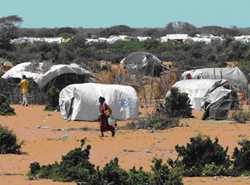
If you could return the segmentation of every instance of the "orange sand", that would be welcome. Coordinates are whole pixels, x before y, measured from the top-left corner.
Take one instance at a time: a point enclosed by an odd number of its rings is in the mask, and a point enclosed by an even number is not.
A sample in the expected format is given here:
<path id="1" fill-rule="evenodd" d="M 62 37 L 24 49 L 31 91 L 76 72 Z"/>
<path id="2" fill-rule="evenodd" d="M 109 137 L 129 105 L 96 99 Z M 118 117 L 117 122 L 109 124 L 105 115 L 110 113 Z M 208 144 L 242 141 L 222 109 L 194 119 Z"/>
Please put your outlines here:
<path id="1" fill-rule="evenodd" d="M 105 134 L 107 137 L 99 138 L 98 122 L 84 122 L 80 121 L 76 122 L 68 121 L 63 120 L 58 112 L 47 112 L 43 111 L 43 106 L 30 106 L 27 108 L 20 106 L 14 106 L 17 116 L 6 117 L 0 116 L 0 124 L 12 129 L 19 139 L 25 141 L 22 150 L 26 154 L 20 155 L 0 155 L 0 185 L 59 185 L 64 183 L 60 183 L 48 181 L 28 181 L 25 175 L 29 168 L 29 164 L 35 160 L 42 164 L 46 164 L 61 160 L 62 155 L 66 154 L 70 150 L 79 146 L 79 140 L 86 137 L 87 143 L 92 145 L 91 156 L 91 160 L 94 164 L 102 166 L 115 157 L 119 158 L 121 167 L 128 169 L 134 166 L 138 167 L 142 166 L 147 170 L 150 168 L 151 160 L 155 157 L 161 158 L 165 160 L 169 158 L 175 159 L 176 155 L 174 148 L 176 144 L 183 145 L 189 141 L 189 138 L 198 134 L 204 134 L 213 138 L 217 136 L 221 145 L 229 147 L 230 154 L 239 141 L 244 138 L 250 138 L 250 124 L 233 124 L 229 121 L 204 121 L 200 120 L 200 113 L 194 113 L 196 118 L 182 120 L 183 127 L 180 127 L 152 133 L 146 130 L 119 130 L 115 138 L 110 137 L 110 133 Z M 232 185 L 250 185 L 250 180 L 248 177 L 232 178 L 223 178 L 184 178 L 185 185 Z M 73 131 L 59 131 L 55 129 L 65 129 L 67 128 L 88 128 L 88 131 L 75 130 Z M 118 125 L 123 126 L 127 122 L 119 122 Z M 65 183 L 68 185 L 72 185 L 73 183 Z"/>

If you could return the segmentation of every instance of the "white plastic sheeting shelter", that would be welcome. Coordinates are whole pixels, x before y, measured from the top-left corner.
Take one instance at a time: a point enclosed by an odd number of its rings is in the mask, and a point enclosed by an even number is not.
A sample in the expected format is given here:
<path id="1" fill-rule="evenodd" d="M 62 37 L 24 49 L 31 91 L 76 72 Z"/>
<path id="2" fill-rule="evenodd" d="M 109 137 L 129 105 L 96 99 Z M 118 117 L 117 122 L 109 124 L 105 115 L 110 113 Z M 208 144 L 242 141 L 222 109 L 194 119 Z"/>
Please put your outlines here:
<path id="1" fill-rule="evenodd" d="M 208 68 L 198 69 L 187 71 L 182 74 L 182 79 L 186 79 L 186 77 L 189 73 L 191 75 L 192 79 L 225 79 L 229 81 L 233 86 L 240 88 L 240 89 L 245 90 L 247 89 L 247 83 L 248 83 L 247 79 L 242 71 L 237 67 L 233 68 Z"/>
<path id="2" fill-rule="evenodd" d="M 152 37 L 148 36 L 137 36 L 136 39 L 141 42 L 142 42 L 152 39 Z"/>
<path id="3" fill-rule="evenodd" d="M 40 88 L 42 88 L 47 85 L 50 81 L 59 76 L 64 74 L 68 74 L 87 75 L 92 76 L 90 72 L 76 64 L 70 64 L 68 65 L 64 64 L 52 65 L 48 71 L 44 73 L 42 70 L 43 66 L 43 63 L 39 63 L 39 65 L 37 66 L 30 62 L 26 62 L 17 65 L 12 68 L 5 73 L 2 77 L 2 78 L 6 79 L 13 78 L 17 78 L 21 79 L 23 74 L 24 75 L 28 78 L 32 79 L 38 84 Z"/>
<path id="4" fill-rule="evenodd" d="M 203 79 L 197 80 L 199 79 L 192 79 L 190 80 L 182 80 L 177 82 L 172 86 L 178 88 L 180 92 L 185 93 L 187 93 L 190 99 L 190 103 L 194 109 L 201 110 L 202 107 L 206 100 L 210 103 L 214 103 L 221 99 L 223 97 L 227 95 L 232 91 L 223 87 L 223 83 L 224 84 L 228 82 L 225 80 L 219 80 Z M 166 94 L 169 95 L 170 91 Z"/>
<path id="5" fill-rule="evenodd" d="M 10 42 L 13 44 L 19 44 L 30 43 L 32 44 L 36 42 L 40 42 L 53 43 L 61 44 L 63 41 L 64 40 L 63 37 L 40 37 L 42 38 L 36 37 L 18 37 L 20 38 L 12 39 Z"/>
<path id="6" fill-rule="evenodd" d="M 160 42 L 164 43 L 162 42 L 175 41 L 184 41 L 182 42 L 189 40 L 190 38 L 188 34 L 167 34 L 167 35 L 160 38 Z"/>
<path id="7" fill-rule="evenodd" d="M 66 64 L 57 64 L 59 65 L 54 65 L 45 73 L 40 75 L 35 81 L 39 86 L 41 88 L 42 88 L 52 80 L 56 77 L 57 77 L 64 74 L 69 74 L 86 75 L 86 74 L 89 75 L 92 74 L 87 70 L 83 68 L 76 64 L 64 65 Z"/>
<path id="8" fill-rule="evenodd" d="M 162 71 L 163 71 L 164 67 L 162 64 L 162 61 L 154 55 L 150 53 L 146 52 L 134 52 L 130 54 L 121 61 L 120 64 L 124 65 L 130 74 L 134 74 L 139 73 L 143 74 L 147 76 L 159 76 Z"/>
<path id="9" fill-rule="evenodd" d="M 221 41 L 225 40 L 223 38 L 219 36 L 215 36 L 212 34 L 197 34 L 193 37 L 190 37 L 190 41 L 191 40 L 194 42 L 202 42 L 207 44 L 211 43 L 211 42 L 216 40 L 217 41 Z"/>
<path id="10" fill-rule="evenodd" d="M 139 103 L 137 95 L 135 90 L 133 87 L 120 85 L 110 85 L 91 83 L 86 83 L 84 84 L 76 84 L 70 85 L 66 87 L 60 92 L 59 99 L 59 103 L 61 114 L 64 119 L 73 120 L 81 120 L 94 121 L 98 119 L 99 113 L 99 100 L 100 95 L 106 99 L 106 103 L 111 107 L 112 111 L 112 115 L 115 119 L 122 120 L 130 119 L 138 117 L 138 111 Z"/>
<path id="11" fill-rule="evenodd" d="M 86 44 L 99 43 L 104 43 L 113 44 L 118 41 L 128 41 L 132 39 L 132 37 L 126 35 L 122 35 L 114 36 L 116 35 L 111 35 L 111 36 L 107 38 L 105 37 L 101 37 L 94 39 L 86 39 L 86 43 L 85 41 Z"/>
<path id="12" fill-rule="evenodd" d="M 234 37 L 235 40 L 243 43 L 249 43 L 250 41 L 250 35 L 240 35 L 242 36 L 238 36 Z"/>
<path id="13" fill-rule="evenodd" d="M 32 63 L 30 62 L 24 62 L 26 63 L 21 63 L 13 67 L 9 70 L 3 74 L 1 78 L 7 79 L 12 78 L 17 78 L 21 79 L 22 77 L 22 75 L 24 75 L 28 78 L 37 79 L 40 74 L 38 73 L 29 71 L 28 69 L 31 68 Z"/>

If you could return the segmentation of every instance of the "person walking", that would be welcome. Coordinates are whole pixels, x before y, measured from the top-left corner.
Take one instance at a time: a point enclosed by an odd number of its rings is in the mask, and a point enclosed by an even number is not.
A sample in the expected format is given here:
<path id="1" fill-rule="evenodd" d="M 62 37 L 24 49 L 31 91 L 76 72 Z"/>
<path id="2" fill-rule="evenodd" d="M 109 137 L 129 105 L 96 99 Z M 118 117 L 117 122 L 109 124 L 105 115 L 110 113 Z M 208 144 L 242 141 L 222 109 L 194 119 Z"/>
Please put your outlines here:
<path id="1" fill-rule="evenodd" d="M 105 98 L 103 97 L 99 97 L 99 104 L 100 102 L 99 109 L 100 114 L 99 118 L 100 124 L 101 137 L 104 137 L 104 132 L 110 131 L 112 133 L 112 137 L 116 136 L 115 135 L 115 127 L 109 124 L 108 120 L 112 113 L 112 109 L 105 103 Z"/>
<path id="2" fill-rule="evenodd" d="M 24 106 L 28 106 L 28 98 L 27 98 L 29 87 L 29 83 L 25 75 L 23 75 L 22 78 L 21 82 L 19 83 L 20 91 L 22 95 L 22 105 Z"/>

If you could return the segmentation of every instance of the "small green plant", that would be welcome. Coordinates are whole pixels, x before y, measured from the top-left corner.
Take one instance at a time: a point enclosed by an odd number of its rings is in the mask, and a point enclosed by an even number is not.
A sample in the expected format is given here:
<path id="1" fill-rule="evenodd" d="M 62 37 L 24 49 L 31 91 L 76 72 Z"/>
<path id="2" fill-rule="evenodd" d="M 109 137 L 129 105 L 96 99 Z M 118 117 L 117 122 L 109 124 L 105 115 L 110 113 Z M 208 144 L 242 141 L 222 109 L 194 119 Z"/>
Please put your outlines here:
<path id="1" fill-rule="evenodd" d="M 142 171 L 144 170 L 141 168 L 138 170 L 137 171 L 134 167 L 133 169 L 129 170 L 128 175 L 128 181 L 129 181 L 131 185 L 133 184 L 142 185 L 150 185 L 151 180 L 150 176 L 151 177 L 149 172 Z"/>
<path id="2" fill-rule="evenodd" d="M 183 185 L 182 180 L 182 175 L 179 171 L 175 169 L 171 169 L 167 163 L 162 163 L 164 162 L 160 159 L 155 159 L 153 160 L 152 173 L 152 184 L 155 185 L 166 184 L 179 185 Z"/>
<path id="3" fill-rule="evenodd" d="M 4 115 L 2 116 L 9 115 L 15 115 L 15 111 L 14 108 L 11 107 L 7 97 L 1 94 L 0 95 L 0 115 Z"/>
<path id="4" fill-rule="evenodd" d="M 118 163 L 118 159 L 116 158 L 112 160 L 107 164 L 105 166 L 100 172 L 100 175 L 101 173 L 103 183 L 112 184 L 126 184 L 126 182 L 128 178 L 128 173 L 120 167 Z"/>
<path id="5" fill-rule="evenodd" d="M 166 113 L 171 117 L 192 117 L 192 110 L 190 102 L 190 100 L 187 93 L 183 93 L 179 92 L 178 88 L 172 88 L 170 91 L 170 95 L 165 98 L 165 104 L 164 108 Z"/>
<path id="6" fill-rule="evenodd" d="M 4 127 L 0 126 L 0 154 L 21 154 L 21 148 L 22 142 L 20 143 L 18 143 L 16 135 L 11 131 Z"/>

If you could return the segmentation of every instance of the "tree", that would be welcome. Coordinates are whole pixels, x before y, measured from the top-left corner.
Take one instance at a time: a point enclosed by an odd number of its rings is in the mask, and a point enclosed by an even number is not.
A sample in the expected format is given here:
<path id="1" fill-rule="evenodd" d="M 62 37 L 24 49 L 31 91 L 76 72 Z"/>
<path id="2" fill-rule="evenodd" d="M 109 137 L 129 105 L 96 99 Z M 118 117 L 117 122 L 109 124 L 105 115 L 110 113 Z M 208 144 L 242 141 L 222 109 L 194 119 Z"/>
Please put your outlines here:
<path id="1" fill-rule="evenodd" d="M 161 30 L 156 28 L 151 28 L 146 30 L 145 30 L 142 35 L 145 36 L 149 36 L 153 38 L 157 38 L 163 36 L 163 34 Z"/>
<path id="2" fill-rule="evenodd" d="M 12 49 L 12 44 L 11 46 L 10 40 L 16 37 L 17 35 L 17 28 L 22 22 L 23 21 L 21 17 L 14 15 L 6 17 L 1 17 L 0 20 L 0 49 L 3 49 L 8 50 Z"/>
<path id="3" fill-rule="evenodd" d="M 16 15 L 10 15 L 12 16 L 2 17 L 0 19 L 0 24 L 14 24 L 16 26 L 24 21 L 23 20 L 21 17 L 20 17 Z"/>
<path id="4" fill-rule="evenodd" d="M 168 24 L 167 25 L 165 28 L 165 34 L 181 33 L 187 33 L 185 34 L 196 32 L 197 30 L 195 26 L 189 23 L 183 22 L 172 22 Z"/>
<path id="5" fill-rule="evenodd" d="M 119 26 L 114 26 L 106 29 L 101 32 L 100 35 L 104 37 L 108 37 L 112 35 L 124 35 L 122 34 L 128 35 L 132 35 L 130 34 L 136 30 L 129 27 L 130 26 L 122 25 L 117 25 Z"/>
<path id="6" fill-rule="evenodd" d="M 192 115 L 192 110 L 189 97 L 188 98 L 188 94 L 179 92 L 178 88 L 172 88 L 171 91 L 170 95 L 165 98 L 165 110 L 167 114 L 171 117 L 191 117 Z"/>

